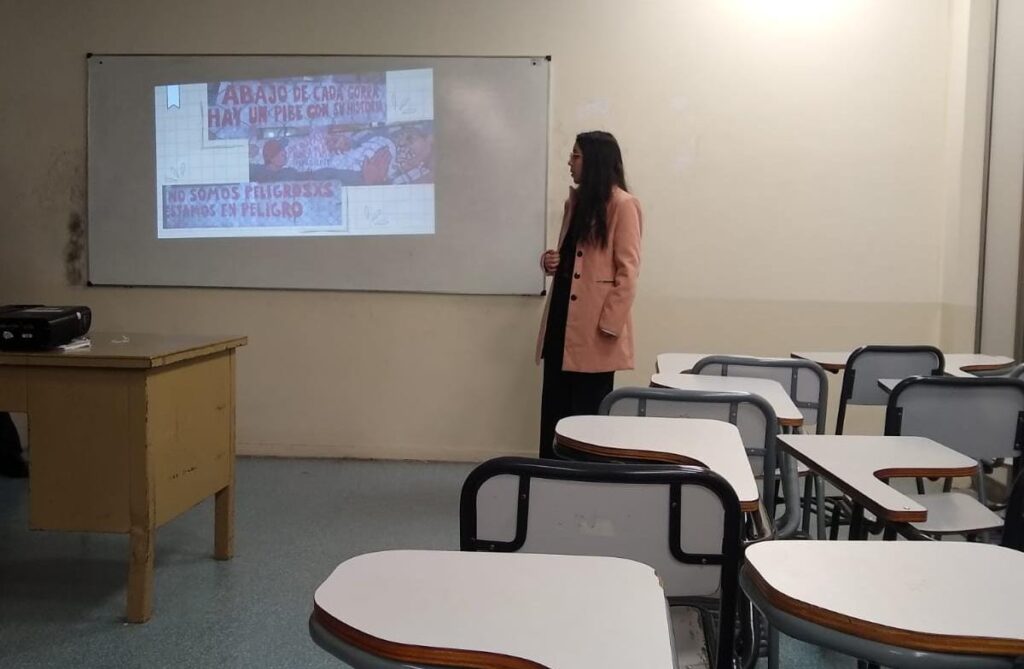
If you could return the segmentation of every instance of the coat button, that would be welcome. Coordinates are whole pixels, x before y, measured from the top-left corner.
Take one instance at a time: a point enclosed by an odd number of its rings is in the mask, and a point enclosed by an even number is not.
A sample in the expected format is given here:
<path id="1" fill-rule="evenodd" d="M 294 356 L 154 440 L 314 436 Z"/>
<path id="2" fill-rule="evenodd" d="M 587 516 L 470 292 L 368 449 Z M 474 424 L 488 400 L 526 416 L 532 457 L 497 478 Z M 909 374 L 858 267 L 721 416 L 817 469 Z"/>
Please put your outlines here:
<path id="1" fill-rule="evenodd" d="M 575 273 L 574 276 L 575 279 L 579 279 L 581 277 L 580 273 Z"/>
<path id="2" fill-rule="evenodd" d="M 571 295 L 570 299 L 571 301 L 575 301 L 577 300 L 577 296 L 575 295 Z"/>
<path id="3" fill-rule="evenodd" d="M 577 257 L 582 257 L 583 255 L 582 251 L 577 251 Z"/>

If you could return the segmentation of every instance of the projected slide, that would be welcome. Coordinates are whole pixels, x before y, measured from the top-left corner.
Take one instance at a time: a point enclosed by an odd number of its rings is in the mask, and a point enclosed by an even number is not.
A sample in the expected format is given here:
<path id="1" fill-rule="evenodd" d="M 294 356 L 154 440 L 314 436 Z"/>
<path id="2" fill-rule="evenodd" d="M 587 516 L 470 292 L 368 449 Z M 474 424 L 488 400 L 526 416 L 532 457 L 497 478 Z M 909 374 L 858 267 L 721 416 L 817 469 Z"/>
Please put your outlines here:
<path id="1" fill-rule="evenodd" d="M 434 233 L 434 188 L 435 160 L 432 69 L 165 85 L 155 87 L 157 237 L 162 238 L 296 236 L 321 235 L 421 235 Z"/>

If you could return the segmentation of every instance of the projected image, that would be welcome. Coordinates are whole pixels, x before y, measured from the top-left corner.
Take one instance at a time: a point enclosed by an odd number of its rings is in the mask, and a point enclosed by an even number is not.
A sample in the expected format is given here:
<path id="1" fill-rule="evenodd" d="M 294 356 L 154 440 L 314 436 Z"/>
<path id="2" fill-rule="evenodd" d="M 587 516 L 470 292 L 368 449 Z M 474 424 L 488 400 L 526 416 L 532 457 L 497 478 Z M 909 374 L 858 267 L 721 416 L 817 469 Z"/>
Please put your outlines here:
<path id="1" fill-rule="evenodd" d="M 330 235 L 433 234 L 435 161 L 432 69 L 369 73 L 323 75 L 277 79 L 244 80 L 158 86 L 155 90 L 157 229 L 159 238 Z"/>

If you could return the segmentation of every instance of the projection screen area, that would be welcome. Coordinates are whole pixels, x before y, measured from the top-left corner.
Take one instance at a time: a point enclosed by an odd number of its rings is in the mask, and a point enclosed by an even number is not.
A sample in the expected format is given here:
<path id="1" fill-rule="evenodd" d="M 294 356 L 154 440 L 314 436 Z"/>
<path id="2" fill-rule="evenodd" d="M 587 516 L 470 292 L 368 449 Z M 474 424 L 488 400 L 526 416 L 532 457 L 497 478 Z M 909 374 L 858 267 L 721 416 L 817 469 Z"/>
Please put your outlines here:
<path id="1" fill-rule="evenodd" d="M 538 294 L 544 286 L 536 261 L 545 244 L 549 62 L 543 58 L 272 56 L 94 56 L 89 57 L 89 205 L 88 238 L 89 278 L 93 285 L 198 286 L 496 294 Z"/>

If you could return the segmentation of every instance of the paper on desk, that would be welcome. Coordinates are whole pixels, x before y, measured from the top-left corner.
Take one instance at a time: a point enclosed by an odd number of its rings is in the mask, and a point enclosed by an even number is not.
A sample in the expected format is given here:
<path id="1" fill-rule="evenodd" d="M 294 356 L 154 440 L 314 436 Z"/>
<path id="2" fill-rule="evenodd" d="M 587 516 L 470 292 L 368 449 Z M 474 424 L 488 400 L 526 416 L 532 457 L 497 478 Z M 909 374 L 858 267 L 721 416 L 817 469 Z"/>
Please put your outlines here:
<path id="1" fill-rule="evenodd" d="M 66 344 L 57 347 L 58 350 L 67 351 L 89 348 L 91 347 L 91 340 L 87 337 L 79 337 Z"/>

